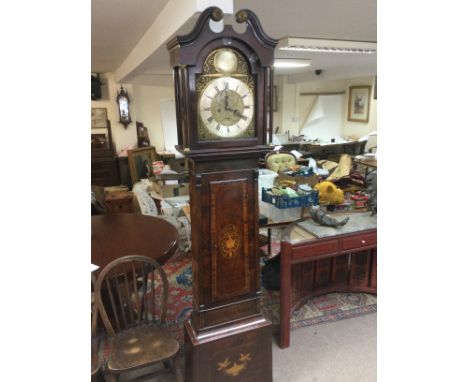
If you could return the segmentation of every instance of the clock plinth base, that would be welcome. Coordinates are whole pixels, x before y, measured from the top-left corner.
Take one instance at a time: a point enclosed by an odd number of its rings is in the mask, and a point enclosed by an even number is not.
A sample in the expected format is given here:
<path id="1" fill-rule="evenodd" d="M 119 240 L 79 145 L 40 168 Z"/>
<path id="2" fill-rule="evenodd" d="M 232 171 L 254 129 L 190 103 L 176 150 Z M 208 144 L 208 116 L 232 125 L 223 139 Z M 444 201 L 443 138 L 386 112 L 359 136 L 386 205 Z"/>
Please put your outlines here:
<path id="1" fill-rule="evenodd" d="M 218 382 L 231 381 L 254 382 L 272 382 L 272 324 L 260 314 L 256 316 L 197 333 L 190 319 L 185 322 L 184 327 L 186 354 L 185 382 Z"/>

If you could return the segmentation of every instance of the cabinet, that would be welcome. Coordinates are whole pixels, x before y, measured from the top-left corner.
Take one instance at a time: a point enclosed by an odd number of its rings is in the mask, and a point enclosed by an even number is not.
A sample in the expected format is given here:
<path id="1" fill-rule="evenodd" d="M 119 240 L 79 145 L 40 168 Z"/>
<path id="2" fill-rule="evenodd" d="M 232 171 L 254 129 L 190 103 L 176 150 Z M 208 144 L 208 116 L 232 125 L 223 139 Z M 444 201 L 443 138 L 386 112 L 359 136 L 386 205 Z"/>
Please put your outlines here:
<path id="1" fill-rule="evenodd" d="M 91 185 L 104 186 L 120 185 L 120 178 L 117 163 L 117 158 L 113 147 L 111 127 L 109 121 L 107 121 L 107 134 L 101 134 L 102 128 L 98 135 L 92 133 L 97 131 L 92 129 L 91 144 Z M 103 145 L 93 145 L 93 136 L 99 136 L 103 141 Z"/>
<path id="2" fill-rule="evenodd" d="M 120 179 L 117 164 L 117 160 L 114 156 L 102 157 L 95 157 L 91 156 L 91 184 L 94 185 L 106 187 L 107 186 L 120 185 Z"/>

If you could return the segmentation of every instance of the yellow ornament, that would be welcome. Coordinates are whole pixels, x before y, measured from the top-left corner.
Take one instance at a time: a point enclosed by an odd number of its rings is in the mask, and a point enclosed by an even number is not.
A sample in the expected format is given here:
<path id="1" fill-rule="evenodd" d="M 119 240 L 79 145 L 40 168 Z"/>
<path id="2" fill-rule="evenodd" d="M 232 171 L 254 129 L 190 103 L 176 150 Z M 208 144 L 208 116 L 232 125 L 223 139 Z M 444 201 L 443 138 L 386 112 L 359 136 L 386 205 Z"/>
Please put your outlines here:
<path id="1" fill-rule="evenodd" d="M 313 187 L 319 191 L 319 204 L 340 204 L 344 203 L 344 194 L 342 190 L 336 187 L 336 185 L 331 182 L 327 181 L 322 182 L 317 184 Z"/>

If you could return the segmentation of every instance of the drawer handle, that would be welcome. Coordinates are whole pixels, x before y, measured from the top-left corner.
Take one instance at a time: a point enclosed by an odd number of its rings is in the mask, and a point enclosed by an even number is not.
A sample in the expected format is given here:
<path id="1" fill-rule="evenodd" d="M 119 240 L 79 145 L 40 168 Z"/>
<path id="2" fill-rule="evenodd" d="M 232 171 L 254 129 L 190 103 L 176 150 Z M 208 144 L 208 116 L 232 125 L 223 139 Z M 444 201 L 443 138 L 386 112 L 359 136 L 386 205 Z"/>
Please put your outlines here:
<path id="1" fill-rule="evenodd" d="M 361 241 L 362 244 L 366 244 L 366 241 L 364 240 Z"/>

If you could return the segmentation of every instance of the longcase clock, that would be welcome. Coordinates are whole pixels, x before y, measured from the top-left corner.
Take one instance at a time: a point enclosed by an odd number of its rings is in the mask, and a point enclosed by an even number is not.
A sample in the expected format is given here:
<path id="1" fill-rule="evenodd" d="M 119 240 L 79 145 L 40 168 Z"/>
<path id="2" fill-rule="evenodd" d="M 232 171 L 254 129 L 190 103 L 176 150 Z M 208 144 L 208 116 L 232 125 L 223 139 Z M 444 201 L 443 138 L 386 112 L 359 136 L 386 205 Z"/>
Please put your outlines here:
<path id="1" fill-rule="evenodd" d="M 177 37 L 167 44 L 174 72 L 179 149 L 188 159 L 190 178 L 190 204 L 192 229 L 193 283 L 193 313 L 184 325 L 186 352 L 186 380 L 200 382 L 239 381 L 272 382 L 271 322 L 262 315 L 260 308 L 259 262 L 257 257 L 258 215 L 258 157 L 271 149 L 267 144 L 267 131 L 271 131 L 272 109 L 273 52 L 277 42 L 265 34 L 255 14 L 247 9 L 236 13 L 236 23 L 246 23 L 246 32 L 238 33 L 229 25 L 224 25 L 223 32 L 216 33 L 210 29 L 210 20 L 219 21 L 224 17 L 222 11 L 215 6 L 202 12 L 192 32 L 187 35 Z"/>

